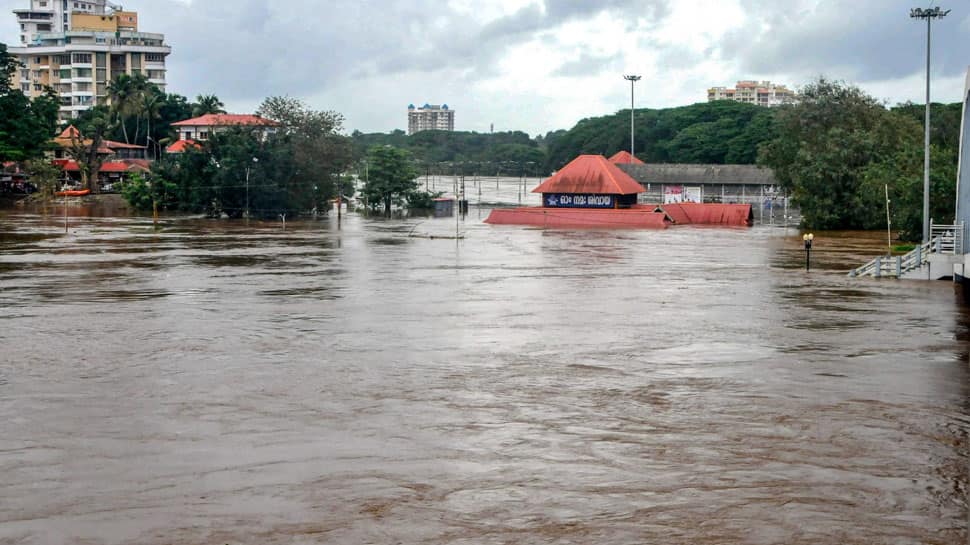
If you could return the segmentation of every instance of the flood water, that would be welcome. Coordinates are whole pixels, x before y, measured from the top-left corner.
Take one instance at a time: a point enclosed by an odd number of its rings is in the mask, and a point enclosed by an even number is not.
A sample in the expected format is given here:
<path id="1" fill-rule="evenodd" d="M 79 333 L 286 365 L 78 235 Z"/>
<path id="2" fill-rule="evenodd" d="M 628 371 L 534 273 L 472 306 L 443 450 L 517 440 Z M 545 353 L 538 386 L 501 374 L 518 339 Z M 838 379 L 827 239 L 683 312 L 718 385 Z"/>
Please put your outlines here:
<path id="1" fill-rule="evenodd" d="M 812 272 L 806 274 L 799 232 L 780 228 L 722 229 L 685 227 L 658 231 L 560 231 L 483 225 L 484 212 L 473 208 L 455 241 L 455 218 L 380 220 L 348 215 L 338 231 L 335 219 L 281 224 L 166 217 L 158 231 L 141 218 L 75 218 L 66 237 L 59 217 L 0 210 L 0 543 L 9 544 L 568 544 L 953 544 L 967 541 L 970 312 L 959 303 L 952 284 L 847 278 L 844 272 L 882 251 L 880 234 L 817 233 Z"/>

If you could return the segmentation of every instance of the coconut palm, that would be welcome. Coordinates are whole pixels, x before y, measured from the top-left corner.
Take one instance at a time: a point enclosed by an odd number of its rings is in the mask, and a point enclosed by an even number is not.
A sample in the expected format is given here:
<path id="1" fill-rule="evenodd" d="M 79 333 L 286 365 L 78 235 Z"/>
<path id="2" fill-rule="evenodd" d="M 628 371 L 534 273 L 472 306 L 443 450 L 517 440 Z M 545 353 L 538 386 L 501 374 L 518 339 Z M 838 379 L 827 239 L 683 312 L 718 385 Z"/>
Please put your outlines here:
<path id="1" fill-rule="evenodd" d="M 208 114 L 222 114 L 226 113 L 223 102 L 215 95 L 198 95 L 192 111 L 193 117 L 199 117 Z"/>
<path id="2" fill-rule="evenodd" d="M 134 75 L 122 74 L 109 83 L 108 92 L 112 112 L 117 122 L 121 124 L 122 130 L 126 143 L 132 143 L 127 130 L 127 122 L 130 117 L 135 117 L 135 144 L 137 142 L 140 131 L 140 122 L 142 114 L 143 98 L 154 86 L 144 74 L 138 73 Z"/>
<path id="3" fill-rule="evenodd" d="M 150 140 L 154 140 L 157 142 L 152 134 L 151 126 L 152 120 L 160 118 L 160 110 L 164 102 L 164 94 L 157 90 L 157 88 L 146 93 L 142 96 L 141 107 L 142 113 L 145 117 L 146 121 L 146 143 L 151 144 Z"/>
<path id="4" fill-rule="evenodd" d="M 127 74 L 121 74 L 110 82 L 107 89 L 111 108 L 112 115 L 120 122 L 126 143 L 130 143 L 127 131 L 125 120 L 126 115 L 129 110 L 134 99 L 135 91 L 135 87 L 131 76 Z"/>

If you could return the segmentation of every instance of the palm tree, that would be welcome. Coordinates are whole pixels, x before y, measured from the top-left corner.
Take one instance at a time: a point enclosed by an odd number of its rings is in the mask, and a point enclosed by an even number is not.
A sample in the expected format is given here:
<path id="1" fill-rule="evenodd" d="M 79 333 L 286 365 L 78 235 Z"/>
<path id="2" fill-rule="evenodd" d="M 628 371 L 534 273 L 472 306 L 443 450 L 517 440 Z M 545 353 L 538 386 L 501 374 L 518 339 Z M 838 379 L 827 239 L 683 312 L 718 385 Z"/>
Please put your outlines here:
<path id="1" fill-rule="evenodd" d="M 130 117 L 135 116 L 136 130 L 134 139 L 136 143 L 140 132 L 140 124 L 144 96 L 151 91 L 154 86 L 144 74 L 138 73 L 134 75 L 121 74 L 108 84 L 108 94 L 113 114 L 121 125 L 126 143 L 132 143 L 127 131 L 127 122 Z"/>
<path id="2" fill-rule="evenodd" d="M 141 109 L 146 119 L 147 130 L 146 135 L 147 143 L 151 146 L 151 140 L 157 141 L 152 134 L 151 129 L 151 120 L 160 118 L 160 110 L 164 101 L 164 96 L 157 88 L 145 94 L 142 97 Z"/>
<path id="3" fill-rule="evenodd" d="M 121 74 L 110 82 L 107 89 L 112 113 L 115 118 L 120 122 L 123 132 L 126 144 L 130 144 L 125 121 L 125 117 L 131 106 L 135 91 L 132 79 L 128 74 Z"/>
<path id="4" fill-rule="evenodd" d="M 197 102 L 193 105 L 193 109 L 192 113 L 193 117 L 199 117 L 208 114 L 222 114 L 226 113 L 223 102 L 215 95 L 198 95 L 196 99 Z"/>

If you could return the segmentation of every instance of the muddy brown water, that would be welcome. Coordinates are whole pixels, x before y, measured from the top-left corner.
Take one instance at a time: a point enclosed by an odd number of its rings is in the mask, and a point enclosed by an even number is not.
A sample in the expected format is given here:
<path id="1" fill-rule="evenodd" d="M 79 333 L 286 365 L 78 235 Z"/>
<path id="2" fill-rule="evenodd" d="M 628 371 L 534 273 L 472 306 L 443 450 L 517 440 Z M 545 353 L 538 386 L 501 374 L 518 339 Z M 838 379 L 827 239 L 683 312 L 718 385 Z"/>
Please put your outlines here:
<path id="1" fill-rule="evenodd" d="M 383 543 L 476 544 L 551 543 L 949 544 L 967 541 L 970 315 L 949 284 L 848 279 L 844 272 L 882 250 L 879 233 L 817 233 L 812 273 L 805 274 L 800 232 L 768 227 L 745 229 L 675 228 L 664 231 L 557 231 L 483 225 L 484 212 L 473 209 L 456 242 L 454 218 L 383 220 L 347 215 L 339 232 L 334 220 L 280 224 L 166 218 L 158 232 L 147 219 L 78 217 L 65 237 L 59 217 L 0 210 L 0 544 L 238 544 Z"/>

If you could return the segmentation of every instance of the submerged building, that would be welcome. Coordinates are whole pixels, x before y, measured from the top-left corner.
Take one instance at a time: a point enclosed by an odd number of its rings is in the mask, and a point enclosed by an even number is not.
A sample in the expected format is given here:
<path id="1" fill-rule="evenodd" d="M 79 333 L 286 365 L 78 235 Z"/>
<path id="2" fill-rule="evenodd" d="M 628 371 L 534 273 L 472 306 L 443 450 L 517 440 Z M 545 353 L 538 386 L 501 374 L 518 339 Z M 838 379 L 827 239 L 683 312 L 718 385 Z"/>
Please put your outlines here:
<path id="1" fill-rule="evenodd" d="M 640 196 L 646 192 L 646 188 L 617 164 L 600 155 L 581 155 L 531 191 L 542 194 L 542 207 L 494 208 L 485 222 L 497 225 L 523 225 L 553 228 L 663 228 L 676 224 L 732 225 L 737 226 L 750 225 L 752 218 L 751 204 L 717 204 L 698 202 L 641 203 Z M 627 163 L 626 168 L 641 166 Z M 618 159 L 633 160 L 622 156 Z"/>
<path id="2" fill-rule="evenodd" d="M 8 48 L 22 66 L 14 75 L 12 85 L 32 98 L 42 95 L 47 87 L 54 89 L 61 99 L 60 118 L 64 122 L 95 105 L 108 103 L 107 85 L 120 74 L 142 74 L 164 91 L 166 86 L 166 58 L 171 52 L 163 34 L 140 32 L 137 12 L 126 10 L 105 0 L 30 0 L 30 8 L 14 10 L 20 29 L 21 46 Z"/>

